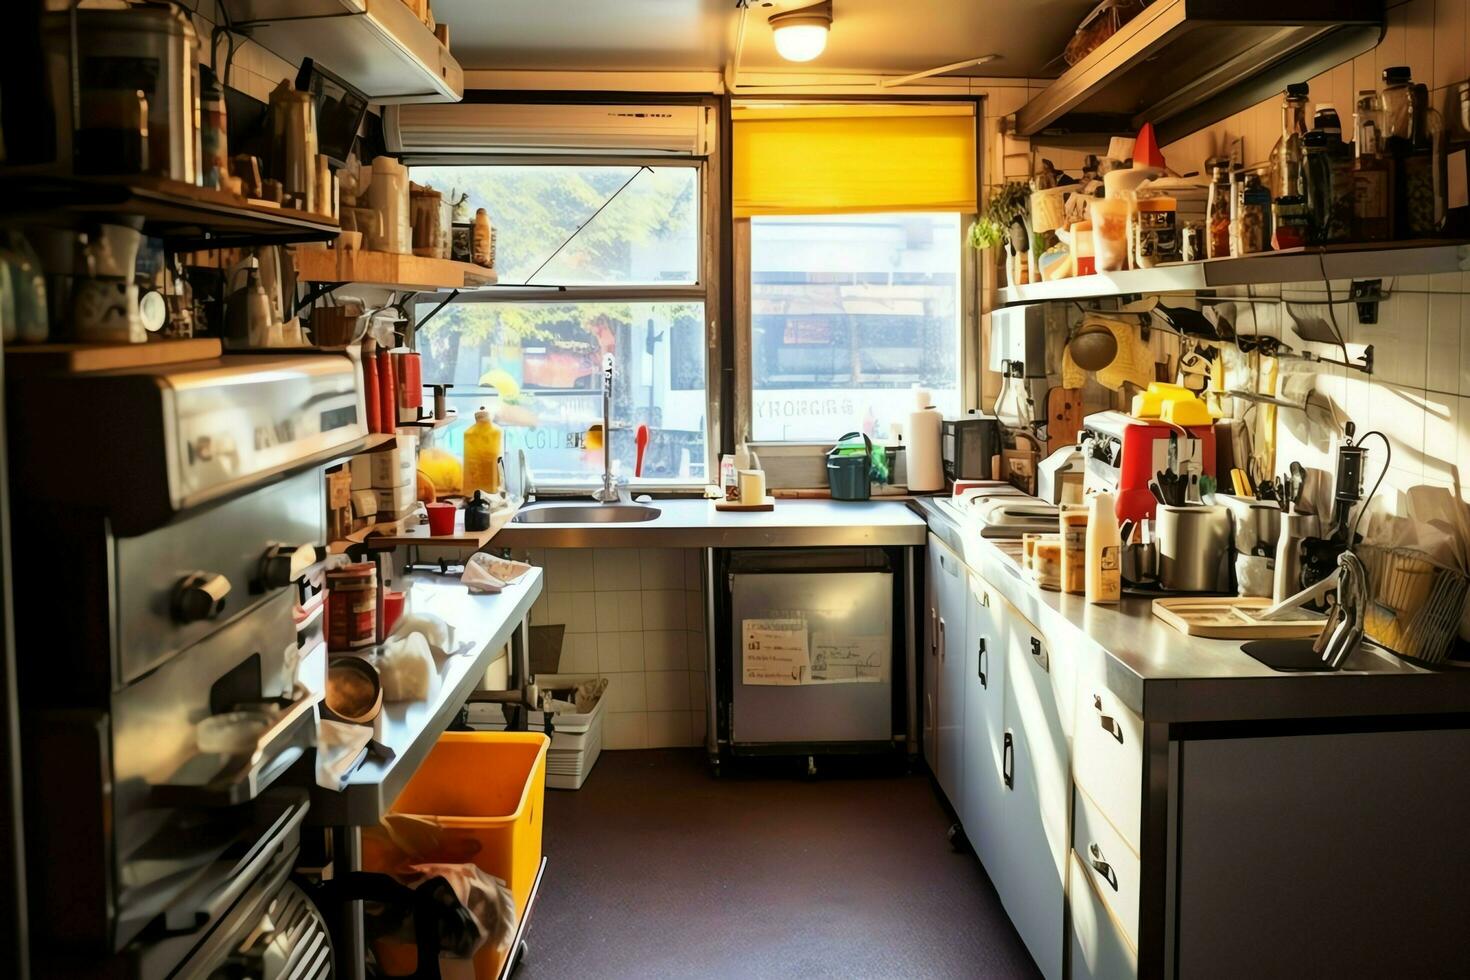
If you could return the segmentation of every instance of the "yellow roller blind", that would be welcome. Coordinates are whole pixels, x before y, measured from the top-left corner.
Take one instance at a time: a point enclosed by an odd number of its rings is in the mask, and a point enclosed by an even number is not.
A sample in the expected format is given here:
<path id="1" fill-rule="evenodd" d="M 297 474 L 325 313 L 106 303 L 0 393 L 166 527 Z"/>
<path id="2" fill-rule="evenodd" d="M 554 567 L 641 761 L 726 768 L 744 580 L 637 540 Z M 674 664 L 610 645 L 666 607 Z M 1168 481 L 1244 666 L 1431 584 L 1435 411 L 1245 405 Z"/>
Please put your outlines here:
<path id="1" fill-rule="evenodd" d="M 975 117 L 969 105 L 821 105 L 741 106 L 733 107 L 733 208 L 735 216 L 931 211 L 972 213 L 977 210 Z"/>

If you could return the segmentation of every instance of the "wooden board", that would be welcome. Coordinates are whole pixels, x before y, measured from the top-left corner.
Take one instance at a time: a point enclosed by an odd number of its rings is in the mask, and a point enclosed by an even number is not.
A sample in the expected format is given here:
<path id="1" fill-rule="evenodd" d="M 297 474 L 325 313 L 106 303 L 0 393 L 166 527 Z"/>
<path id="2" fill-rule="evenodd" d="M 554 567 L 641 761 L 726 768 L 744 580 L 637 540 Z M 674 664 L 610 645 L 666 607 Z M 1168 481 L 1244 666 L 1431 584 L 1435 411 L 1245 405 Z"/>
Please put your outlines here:
<path id="1" fill-rule="evenodd" d="M 1048 392 L 1046 409 L 1047 429 L 1047 456 L 1059 449 L 1076 445 L 1077 437 L 1083 425 L 1082 389 L 1055 387 Z"/>
<path id="2" fill-rule="evenodd" d="M 717 511 L 746 511 L 755 512 L 774 511 L 775 501 L 774 497 L 767 495 L 760 503 L 748 503 L 737 501 L 716 500 L 714 506 Z"/>
<path id="3" fill-rule="evenodd" d="M 303 282 L 326 282 L 359 283 L 420 290 L 461 289 L 496 283 L 496 272 L 471 263 L 409 255 L 362 250 L 316 249 L 295 249 L 293 256 L 299 280 Z"/>
<path id="4" fill-rule="evenodd" d="M 1199 637 L 1240 640 L 1291 638 L 1312 638 L 1320 634 L 1325 625 L 1325 617 L 1308 620 L 1259 621 L 1253 617 L 1273 604 L 1268 597 L 1173 597 L 1155 599 L 1152 604 L 1154 615 L 1185 634 Z"/>
<path id="5" fill-rule="evenodd" d="M 193 338 L 176 340 L 160 340 L 137 344 L 76 344 L 6 345 L 5 352 L 7 369 L 50 374 L 80 373 L 155 366 L 216 358 L 223 354 L 220 340 L 213 338 Z"/>

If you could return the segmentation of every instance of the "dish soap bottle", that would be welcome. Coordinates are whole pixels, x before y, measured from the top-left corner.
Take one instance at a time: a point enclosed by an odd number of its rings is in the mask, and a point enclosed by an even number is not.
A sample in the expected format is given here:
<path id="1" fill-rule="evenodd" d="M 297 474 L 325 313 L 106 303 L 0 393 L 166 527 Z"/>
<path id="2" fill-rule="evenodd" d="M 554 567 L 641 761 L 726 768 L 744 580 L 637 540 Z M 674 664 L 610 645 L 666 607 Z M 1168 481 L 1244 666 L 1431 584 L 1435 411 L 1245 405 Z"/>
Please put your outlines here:
<path id="1" fill-rule="evenodd" d="M 499 489 L 499 460 L 502 448 L 502 430 L 492 422 L 490 413 L 483 406 L 474 413 L 475 421 L 464 433 L 464 474 L 463 493 L 471 495 L 478 489 L 488 494 L 496 494 Z"/>
<path id="2" fill-rule="evenodd" d="M 1089 603 L 1117 603 L 1121 597 L 1121 536 L 1112 493 L 1100 492 L 1090 498 L 1086 538 L 1085 596 Z"/>

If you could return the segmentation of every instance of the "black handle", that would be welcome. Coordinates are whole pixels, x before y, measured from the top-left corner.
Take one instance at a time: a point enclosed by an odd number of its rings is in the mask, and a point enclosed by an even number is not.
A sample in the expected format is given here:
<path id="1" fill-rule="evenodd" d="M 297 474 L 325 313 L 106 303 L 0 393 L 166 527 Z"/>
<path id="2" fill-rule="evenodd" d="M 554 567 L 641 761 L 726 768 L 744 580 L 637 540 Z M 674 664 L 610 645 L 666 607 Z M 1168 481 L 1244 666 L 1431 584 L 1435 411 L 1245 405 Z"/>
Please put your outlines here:
<path id="1" fill-rule="evenodd" d="M 1030 638 L 1030 645 L 1031 653 L 1043 670 L 1049 671 L 1049 661 L 1041 640 L 1039 637 L 1034 636 Z"/>
<path id="2" fill-rule="evenodd" d="M 978 678 L 983 688 L 988 688 L 988 682 L 987 673 L 985 669 L 985 664 L 988 653 L 986 638 L 981 637 L 978 642 L 977 656 L 978 670 Z"/>
<path id="3" fill-rule="evenodd" d="M 1014 745 L 1013 734 L 1009 731 L 1005 731 L 1003 737 L 1003 781 L 1007 789 L 1014 789 Z"/>
<path id="4" fill-rule="evenodd" d="M 1115 870 L 1104 858 L 1099 846 L 1094 842 L 1089 844 L 1089 861 L 1093 869 L 1108 882 L 1115 892 L 1119 887 Z"/>
<path id="5" fill-rule="evenodd" d="M 1120 745 L 1125 741 L 1120 724 L 1111 716 L 1102 713 L 1102 703 L 1099 695 L 1094 695 L 1094 708 L 1100 713 L 1100 723 L 1102 728 L 1115 738 Z"/>

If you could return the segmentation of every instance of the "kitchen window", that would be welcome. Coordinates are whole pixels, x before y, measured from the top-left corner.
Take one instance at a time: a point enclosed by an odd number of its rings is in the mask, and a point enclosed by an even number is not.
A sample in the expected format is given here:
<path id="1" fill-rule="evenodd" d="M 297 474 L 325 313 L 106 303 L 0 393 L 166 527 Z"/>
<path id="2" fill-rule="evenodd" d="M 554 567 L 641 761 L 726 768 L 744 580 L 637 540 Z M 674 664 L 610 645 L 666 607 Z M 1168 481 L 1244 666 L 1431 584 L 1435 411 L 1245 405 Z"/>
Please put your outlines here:
<path id="1" fill-rule="evenodd" d="M 749 229 L 749 299 L 752 438 L 760 442 L 830 440 L 855 427 L 886 436 L 889 423 L 906 421 L 913 404 L 912 385 L 930 388 L 936 405 L 947 414 L 959 412 L 962 402 L 962 216 L 943 213 L 890 214 L 753 217 Z"/>
<path id="2" fill-rule="evenodd" d="M 977 398 L 977 262 L 963 240 L 976 206 L 978 143 L 974 103 L 783 103 L 772 100 L 738 104 L 733 108 L 732 205 L 735 217 L 737 356 L 742 375 L 737 410 L 737 429 L 757 443 L 827 443 L 854 429 L 886 439 L 893 423 L 906 423 L 914 404 L 913 387 L 930 388 L 935 404 L 947 415 L 961 412 Z"/>
<path id="3" fill-rule="evenodd" d="M 505 432 L 505 459 L 513 472 L 523 449 L 539 489 L 584 489 L 601 483 L 603 451 L 588 448 L 587 429 L 602 420 L 600 377 L 604 354 L 614 355 L 612 456 L 614 473 L 637 486 L 696 486 L 709 482 L 712 425 L 708 389 L 712 300 L 706 167 L 695 161 L 626 161 L 614 158 L 590 163 L 531 163 L 413 167 L 412 179 L 445 190 L 453 200 L 464 194 L 470 214 L 484 206 L 494 226 L 498 286 L 465 294 L 432 317 L 416 335 L 425 380 L 450 383 L 449 401 L 466 419 L 480 406 L 492 407 Z M 635 429 L 646 424 L 650 434 L 640 477 L 636 472 Z M 449 451 L 460 452 L 463 426 L 438 436 Z M 440 300 L 430 295 L 419 303 L 422 317 Z"/>

